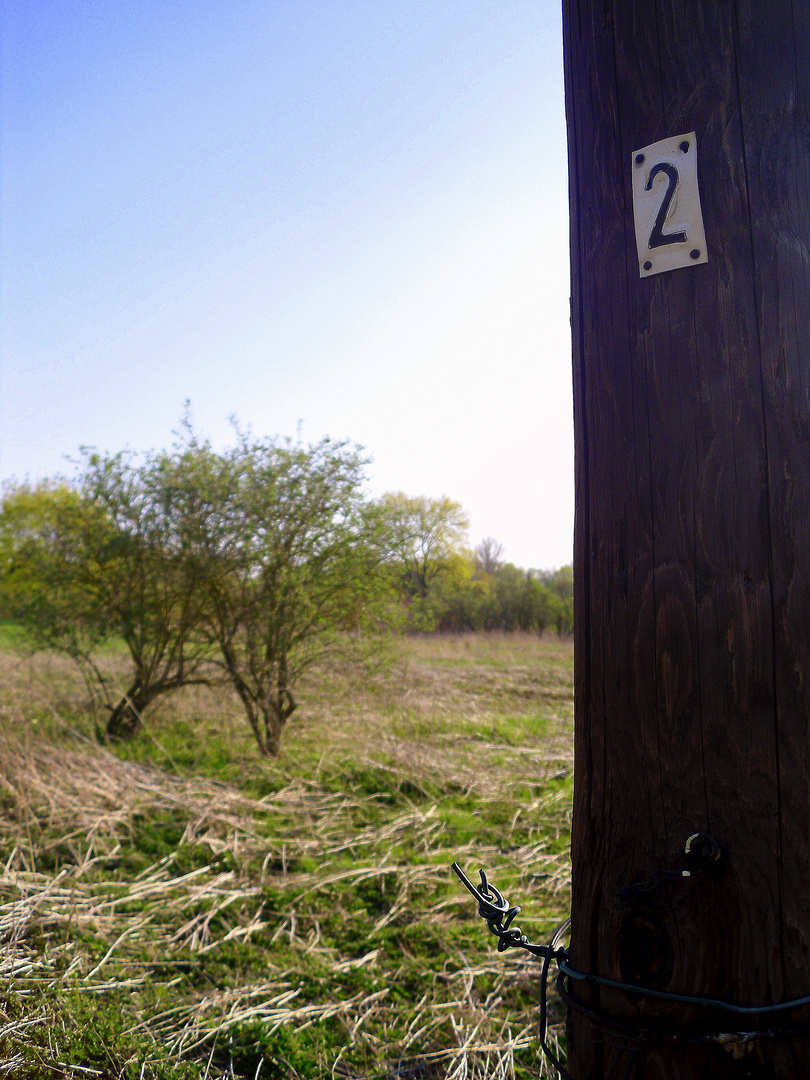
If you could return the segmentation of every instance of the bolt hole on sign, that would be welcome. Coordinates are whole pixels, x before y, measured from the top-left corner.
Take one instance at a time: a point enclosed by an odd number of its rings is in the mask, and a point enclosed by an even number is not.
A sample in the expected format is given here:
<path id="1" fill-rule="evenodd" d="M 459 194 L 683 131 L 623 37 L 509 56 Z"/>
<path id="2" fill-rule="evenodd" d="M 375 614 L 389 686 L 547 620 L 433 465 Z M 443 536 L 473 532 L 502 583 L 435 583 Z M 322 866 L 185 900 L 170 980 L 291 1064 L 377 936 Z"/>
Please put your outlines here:
<path id="1" fill-rule="evenodd" d="M 640 277 L 645 277 L 684 267 L 695 266 L 708 261 L 697 175 L 697 141 L 695 131 L 662 140 L 632 152 L 631 161 L 634 218 Z"/>

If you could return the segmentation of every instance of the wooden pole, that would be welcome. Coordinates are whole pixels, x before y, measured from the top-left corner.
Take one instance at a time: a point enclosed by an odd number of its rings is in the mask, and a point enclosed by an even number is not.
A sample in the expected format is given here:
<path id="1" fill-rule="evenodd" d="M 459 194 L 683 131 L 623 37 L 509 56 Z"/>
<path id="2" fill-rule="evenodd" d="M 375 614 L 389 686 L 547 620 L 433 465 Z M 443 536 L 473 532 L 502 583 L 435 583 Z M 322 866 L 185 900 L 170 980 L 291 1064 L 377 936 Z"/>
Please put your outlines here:
<path id="1" fill-rule="evenodd" d="M 571 967 L 580 972 L 665 991 L 720 999 L 743 1007 L 766 1006 L 810 994 L 810 231 L 810 2 L 806 0 L 563 0 L 571 189 L 572 312 L 576 431 L 576 743 Z M 569 1069 L 575 1080 L 730 1080 L 810 1077 L 810 1034 L 758 1036 L 810 1024 L 809 1007 L 758 1017 L 655 999 L 572 979 L 568 984 L 578 1003 L 611 1019 L 605 1021 L 569 1009 Z M 634 229 L 632 173 L 638 148 L 694 132 L 707 261 L 645 276 Z M 726 857 L 699 873 L 682 876 L 684 844 L 696 832 L 720 842 Z M 659 222 L 666 246 L 682 225 L 675 210 Z M 670 179 L 655 178 L 662 201 Z"/>

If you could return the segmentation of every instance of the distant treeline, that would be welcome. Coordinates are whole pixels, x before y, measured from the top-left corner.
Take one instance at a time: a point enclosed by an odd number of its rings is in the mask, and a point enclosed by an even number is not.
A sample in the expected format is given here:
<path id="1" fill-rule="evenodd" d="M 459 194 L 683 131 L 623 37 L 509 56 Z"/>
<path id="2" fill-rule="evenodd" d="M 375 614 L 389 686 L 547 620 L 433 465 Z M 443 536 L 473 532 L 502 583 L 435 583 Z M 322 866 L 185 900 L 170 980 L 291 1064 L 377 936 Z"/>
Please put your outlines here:
<path id="1" fill-rule="evenodd" d="M 473 551 L 465 545 L 469 523 L 460 504 L 447 498 L 410 497 L 402 493 L 388 493 L 378 502 L 387 536 L 387 563 L 405 606 L 405 627 L 419 632 L 516 631 L 541 633 L 548 629 L 566 637 L 573 632 L 573 573 L 571 565 L 552 570 L 523 569 L 501 560 L 503 546 L 490 536 L 482 540 Z"/>
<path id="2" fill-rule="evenodd" d="M 452 559 L 429 596 L 427 610 L 429 619 L 438 631 L 519 631 L 540 633 L 548 629 L 564 637 L 573 634 L 573 574 L 570 565 L 554 571 L 525 570 L 510 563 L 500 563 L 489 570 L 484 570 L 478 558 L 463 552 Z"/>
<path id="3" fill-rule="evenodd" d="M 261 751 L 278 754 L 282 728 L 296 707 L 295 686 L 305 670 L 332 657 L 361 660 L 375 656 L 390 633 L 487 630 L 572 633 L 572 568 L 549 571 L 525 570 L 501 561 L 502 547 L 490 537 L 470 551 L 465 544 L 469 524 L 458 502 L 391 493 L 373 501 L 365 495 L 365 460 L 359 447 L 327 439 L 309 446 L 276 439 L 254 439 L 239 431 L 235 446 L 219 453 L 184 421 L 176 444 L 168 451 L 106 455 L 84 450 L 76 479 L 6 485 L 0 512 L 0 617 L 16 622 L 34 648 L 57 649 L 74 659 L 108 711 L 107 737 L 127 738 L 141 726 L 143 712 L 155 699 L 191 684 L 229 683 L 240 700 Z M 125 684 L 113 684 L 97 663 L 98 648 L 112 641 L 124 646 L 130 664 Z"/>

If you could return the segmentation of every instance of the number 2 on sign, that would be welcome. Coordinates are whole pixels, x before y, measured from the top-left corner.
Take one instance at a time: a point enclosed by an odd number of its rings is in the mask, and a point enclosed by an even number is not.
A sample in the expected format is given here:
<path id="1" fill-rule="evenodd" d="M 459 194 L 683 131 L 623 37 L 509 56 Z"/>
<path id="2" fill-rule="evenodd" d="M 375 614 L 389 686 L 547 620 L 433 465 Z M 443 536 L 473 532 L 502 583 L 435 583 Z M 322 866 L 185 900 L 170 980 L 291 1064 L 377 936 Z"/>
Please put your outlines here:
<path id="1" fill-rule="evenodd" d="M 668 180 L 648 241 L 648 247 L 651 249 L 677 243 L 687 243 L 687 235 L 685 231 L 669 234 L 663 234 L 663 227 L 669 213 L 670 208 L 679 180 L 679 172 L 673 164 L 659 161 L 652 167 L 645 187 L 645 191 L 651 191 L 655 177 L 660 174 L 665 174 Z"/>
<path id="2" fill-rule="evenodd" d="M 682 267 L 708 262 L 697 176 L 697 140 L 694 132 L 662 140 L 632 153 L 632 181 L 634 220 L 640 277 L 645 277 Z"/>

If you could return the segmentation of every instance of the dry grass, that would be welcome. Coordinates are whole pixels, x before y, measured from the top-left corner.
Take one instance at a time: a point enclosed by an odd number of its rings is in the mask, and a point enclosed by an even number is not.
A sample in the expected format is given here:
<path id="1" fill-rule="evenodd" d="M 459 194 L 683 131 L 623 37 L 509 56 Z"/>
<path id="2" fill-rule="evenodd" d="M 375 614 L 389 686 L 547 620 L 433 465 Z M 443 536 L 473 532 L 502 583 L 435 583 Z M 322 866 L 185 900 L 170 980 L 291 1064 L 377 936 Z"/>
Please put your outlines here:
<path id="1" fill-rule="evenodd" d="M 0 1075 L 162 1077 L 161 1068 L 185 1064 L 190 1076 L 386 1076 L 489 1080 L 548 1075 L 536 1049 L 536 969 L 526 955 L 496 953 L 447 871 L 454 858 L 472 870 L 484 865 L 498 884 L 536 917 L 521 924 L 535 941 L 567 912 L 569 879 L 566 843 L 570 794 L 570 648 L 552 641 L 478 637 L 408 641 L 396 666 L 372 679 L 323 671 L 302 690 L 302 716 L 288 731 L 286 759 L 274 764 L 257 762 L 232 699 L 197 691 L 166 705 L 148 721 L 148 732 L 122 758 L 90 740 L 94 719 L 85 688 L 55 658 L 2 657 L 4 723 L 0 732 L 0 817 L 4 840 L 0 880 L 0 971 L 8 1004 L 0 1015 Z M 122 1011 L 121 1047 L 102 1063 L 89 1052 L 78 1059 L 81 1031 L 71 1042 L 73 1058 L 42 1033 L 77 998 Z"/>

